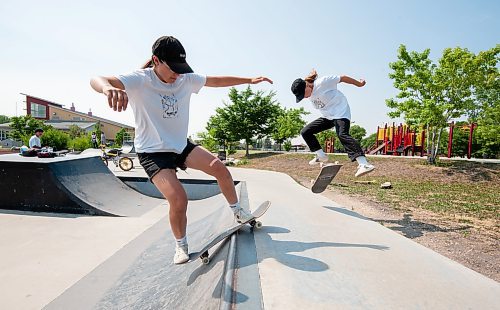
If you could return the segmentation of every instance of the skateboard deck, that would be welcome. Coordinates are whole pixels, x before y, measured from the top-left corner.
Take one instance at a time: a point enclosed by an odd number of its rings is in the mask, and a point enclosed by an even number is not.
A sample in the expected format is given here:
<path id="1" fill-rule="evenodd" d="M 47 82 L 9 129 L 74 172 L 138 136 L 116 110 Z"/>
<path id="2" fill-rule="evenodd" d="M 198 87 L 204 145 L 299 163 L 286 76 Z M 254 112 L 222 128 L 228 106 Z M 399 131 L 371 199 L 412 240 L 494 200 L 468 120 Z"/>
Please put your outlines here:
<path id="1" fill-rule="evenodd" d="M 217 244 L 221 241 L 225 239 L 230 236 L 237 231 L 244 225 L 249 224 L 253 227 L 258 228 L 262 227 L 262 223 L 256 220 L 258 218 L 265 214 L 269 207 L 271 203 L 268 201 L 264 201 L 252 214 L 252 218 L 244 223 L 236 223 L 236 225 L 224 231 L 215 237 L 211 240 L 203 247 L 198 251 L 190 253 L 188 262 L 192 262 L 199 258 L 201 258 L 203 264 L 209 264 L 210 260 L 208 251 Z"/>
<path id="2" fill-rule="evenodd" d="M 337 164 L 327 164 L 323 166 L 322 167 L 320 172 L 314 181 L 312 185 L 311 189 L 313 193 L 320 193 L 324 191 L 331 182 L 333 179 L 337 174 L 342 166 L 343 165 Z"/>

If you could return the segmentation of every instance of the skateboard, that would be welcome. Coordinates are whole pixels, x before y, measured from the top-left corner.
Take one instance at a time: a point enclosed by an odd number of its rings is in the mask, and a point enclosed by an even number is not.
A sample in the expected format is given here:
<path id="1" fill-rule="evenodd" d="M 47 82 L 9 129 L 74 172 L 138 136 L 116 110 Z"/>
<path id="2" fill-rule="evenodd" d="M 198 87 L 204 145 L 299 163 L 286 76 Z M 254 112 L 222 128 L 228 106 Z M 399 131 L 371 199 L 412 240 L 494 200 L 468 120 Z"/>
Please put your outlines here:
<path id="1" fill-rule="evenodd" d="M 321 167 L 321 170 L 317 177 L 313 181 L 311 189 L 313 193 L 320 193 L 324 191 L 331 182 L 333 179 L 337 174 L 342 166 L 341 164 L 326 164 Z"/>
<path id="2" fill-rule="evenodd" d="M 238 223 L 234 226 L 226 230 L 211 240 L 203 247 L 198 251 L 190 253 L 188 262 L 192 262 L 199 258 L 201 259 L 203 264 L 209 264 L 210 260 L 208 251 L 217 244 L 221 241 L 225 239 L 230 236 L 237 231 L 246 224 L 250 224 L 252 228 L 262 228 L 262 223 L 256 220 L 266 213 L 271 203 L 268 201 L 264 201 L 252 214 L 252 218 L 244 223 Z"/>

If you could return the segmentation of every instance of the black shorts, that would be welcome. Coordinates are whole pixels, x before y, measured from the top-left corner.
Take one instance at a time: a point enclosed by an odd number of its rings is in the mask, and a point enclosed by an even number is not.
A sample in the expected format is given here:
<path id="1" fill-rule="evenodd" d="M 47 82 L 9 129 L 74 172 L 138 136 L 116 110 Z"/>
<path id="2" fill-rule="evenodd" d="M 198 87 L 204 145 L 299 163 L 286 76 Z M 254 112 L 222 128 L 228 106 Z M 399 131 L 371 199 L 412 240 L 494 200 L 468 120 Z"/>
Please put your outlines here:
<path id="1" fill-rule="evenodd" d="M 186 159 L 189 154 L 197 145 L 188 140 L 186 146 L 180 155 L 179 154 L 172 152 L 142 153 L 138 153 L 139 162 L 151 180 L 160 170 L 165 169 L 172 169 L 177 170 L 177 167 L 185 171 L 187 167 L 185 163 Z"/>

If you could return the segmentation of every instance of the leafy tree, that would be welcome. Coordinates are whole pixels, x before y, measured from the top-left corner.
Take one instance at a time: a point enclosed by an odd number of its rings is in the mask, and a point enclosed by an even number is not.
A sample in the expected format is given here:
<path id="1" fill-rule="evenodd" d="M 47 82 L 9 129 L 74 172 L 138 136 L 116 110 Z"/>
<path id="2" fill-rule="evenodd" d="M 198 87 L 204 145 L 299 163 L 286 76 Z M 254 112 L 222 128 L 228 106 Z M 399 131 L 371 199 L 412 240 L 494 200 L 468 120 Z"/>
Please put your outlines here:
<path id="1" fill-rule="evenodd" d="M 41 120 L 35 119 L 30 115 L 25 116 L 13 117 L 10 119 L 11 123 L 11 128 L 13 128 L 10 134 L 13 139 L 18 141 L 22 141 L 23 143 L 27 145 L 30 138 L 34 133 L 37 128 L 41 128 L 45 131 L 52 126 L 46 126 Z"/>
<path id="2" fill-rule="evenodd" d="M 98 122 L 94 125 L 94 129 L 93 131 L 95 132 L 97 140 L 99 141 L 99 140 L 101 136 L 101 131 L 102 133 L 101 126 L 102 128 L 100 121 L 96 121 Z"/>
<path id="3" fill-rule="evenodd" d="M 81 136 L 85 134 L 85 130 L 74 124 L 69 126 L 69 137 L 72 139 L 74 139 Z"/>
<path id="4" fill-rule="evenodd" d="M 310 113 L 306 111 L 302 107 L 298 109 L 279 109 L 278 116 L 275 123 L 274 130 L 271 135 L 272 139 L 276 141 L 279 145 L 279 150 L 281 150 L 281 144 L 286 141 L 290 139 L 299 135 L 300 131 L 306 123 L 306 121 L 302 119 L 302 115 L 306 115 Z"/>
<path id="5" fill-rule="evenodd" d="M 394 110 L 388 114 L 392 117 L 399 117 L 403 115 L 408 124 L 426 126 L 427 130 L 428 154 L 429 163 L 434 163 L 437 155 L 442 134 L 450 120 L 461 117 L 467 114 L 479 114 L 477 102 L 478 96 L 475 86 L 486 77 L 478 70 L 482 61 L 469 51 L 458 47 L 445 49 L 437 64 L 433 64 L 429 57 L 430 50 L 426 49 L 421 53 L 407 51 L 405 46 L 401 45 L 398 51 L 398 61 L 388 64 L 393 71 L 388 76 L 394 81 L 394 86 L 401 91 L 395 97 L 386 100 L 387 106 Z"/>
<path id="6" fill-rule="evenodd" d="M 469 121 L 478 123 L 475 135 L 479 146 L 478 154 L 482 157 L 500 157 L 500 76 L 498 66 L 500 50 L 500 45 L 496 45 L 495 47 L 489 50 L 480 52 L 475 59 L 476 63 L 476 69 L 474 79 L 475 99 L 477 100 L 470 110 L 469 115 Z"/>
<path id="7" fill-rule="evenodd" d="M 245 90 L 238 92 L 235 87 L 230 89 L 229 96 L 231 104 L 225 103 L 225 107 L 216 109 L 218 123 L 226 131 L 230 141 L 244 140 L 246 145 L 246 156 L 249 156 L 249 145 L 254 137 L 259 139 L 269 135 L 274 131 L 275 121 L 279 113 L 279 105 L 274 99 L 275 93 L 271 92 L 265 96 L 263 91 L 253 92 L 249 85 Z"/>
<path id="8" fill-rule="evenodd" d="M 361 147 L 366 150 L 370 149 L 374 144 L 375 146 L 376 141 L 377 133 L 374 133 L 368 136 L 368 137 L 361 140 Z"/>
<path id="9" fill-rule="evenodd" d="M 116 133 L 114 144 L 119 147 L 121 147 L 122 146 L 124 141 L 128 141 L 129 137 L 129 135 L 125 129 L 126 128 L 122 128 Z M 97 137 L 100 137 L 100 133 L 99 136 Z M 97 132 L 96 133 L 97 135 Z"/>
<path id="10" fill-rule="evenodd" d="M 482 111 L 477 123 L 478 125 L 475 136 L 477 137 L 477 141 L 479 148 L 478 153 L 482 155 L 482 157 L 500 157 L 500 105 L 498 100 L 496 103 L 491 106 L 487 107 Z"/>
<path id="11" fill-rule="evenodd" d="M 230 131 L 230 126 L 225 116 L 227 114 L 225 108 L 216 108 L 216 115 L 210 117 L 206 127 L 207 131 L 207 138 L 213 139 L 217 144 L 216 152 L 221 145 L 225 151 L 231 142 L 237 141 L 237 139 L 234 135 L 232 131 Z"/>
<path id="12" fill-rule="evenodd" d="M 363 141 L 362 140 L 366 135 L 366 129 L 356 124 L 350 127 L 350 135 L 359 142 Z"/>
<path id="13" fill-rule="evenodd" d="M 0 115 L 0 124 L 8 123 L 10 120 L 10 118 L 9 117 L 4 115 Z"/>
<path id="14" fill-rule="evenodd" d="M 316 139 L 317 137 L 319 144 L 322 146 L 323 150 L 325 146 L 325 142 L 332 137 L 335 137 L 335 147 L 334 145 L 335 150 L 338 150 L 337 146 L 338 140 L 338 138 L 336 138 L 336 134 L 334 130 L 333 129 L 329 129 L 316 134 Z"/>
<path id="15" fill-rule="evenodd" d="M 219 147 L 219 144 L 217 140 L 212 136 L 210 132 L 203 132 L 196 134 L 199 138 L 199 142 L 198 143 L 208 150 L 212 152 L 217 152 Z"/>

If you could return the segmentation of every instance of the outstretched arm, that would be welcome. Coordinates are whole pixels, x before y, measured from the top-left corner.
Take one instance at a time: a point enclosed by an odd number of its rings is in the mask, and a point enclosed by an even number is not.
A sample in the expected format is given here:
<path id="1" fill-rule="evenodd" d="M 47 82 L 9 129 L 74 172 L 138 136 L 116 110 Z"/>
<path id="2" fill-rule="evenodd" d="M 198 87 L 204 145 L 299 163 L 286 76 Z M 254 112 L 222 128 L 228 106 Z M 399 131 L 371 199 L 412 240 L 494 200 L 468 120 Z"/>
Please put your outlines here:
<path id="1" fill-rule="evenodd" d="M 223 87 L 239 85 L 244 84 L 257 84 L 266 81 L 272 84 L 273 81 L 266 77 L 244 78 L 240 77 L 226 76 L 207 76 L 205 86 L 212 87 Z"/>
<path id="2" fill-rule="evenodd" d="M 118 78 L 114 77 L 105 77 L 99 76 L 91 79 L 90 83 L 92 88 L 96 91 L 105 95 L 108 99 L 108 103 L 110 107 L 115 111 L 121 112 L 122 110 L 126 110 L 128 103 L 128 97 L 125 91 L 125 88 L 123 84 Z"/>
<path id="3" fill-rule="evenodd" d="M 363 79 L 357 80 L 348 76 L 344 75 L 340 76 L 340 82 L 344 82 L 345 83 L 354 85 L 359 87 L 363 87 L 366 83 L 367 82 Z"/>

